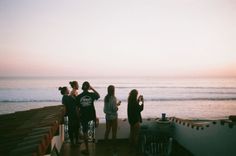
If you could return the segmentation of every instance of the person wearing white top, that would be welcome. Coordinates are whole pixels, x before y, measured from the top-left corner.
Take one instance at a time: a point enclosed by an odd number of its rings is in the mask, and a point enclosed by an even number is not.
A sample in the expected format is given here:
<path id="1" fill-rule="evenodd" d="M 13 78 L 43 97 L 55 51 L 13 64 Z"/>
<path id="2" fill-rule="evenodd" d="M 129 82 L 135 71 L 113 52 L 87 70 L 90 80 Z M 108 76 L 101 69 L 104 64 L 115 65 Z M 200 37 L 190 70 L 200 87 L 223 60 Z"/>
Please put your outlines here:
<path id="1" fill-rule="evenodd" d="M 106 127 L 105 136 L 105 140 L 108 141 L 109 134 L 111 129 L 112 129 L 112 137 L 113 145 L 115 145 L 117 131 L 118 121 L 118 115 L 117 110 L 118 112 L 118 107 L 121 103 L 121 101 L 118 101 L 116 97 L 115 96 L 115 87 L 113 85 L 109 85 L 107 89 L 107 93 L 108 92 L 104 99 L 104 112 L 106 115 Z"/>

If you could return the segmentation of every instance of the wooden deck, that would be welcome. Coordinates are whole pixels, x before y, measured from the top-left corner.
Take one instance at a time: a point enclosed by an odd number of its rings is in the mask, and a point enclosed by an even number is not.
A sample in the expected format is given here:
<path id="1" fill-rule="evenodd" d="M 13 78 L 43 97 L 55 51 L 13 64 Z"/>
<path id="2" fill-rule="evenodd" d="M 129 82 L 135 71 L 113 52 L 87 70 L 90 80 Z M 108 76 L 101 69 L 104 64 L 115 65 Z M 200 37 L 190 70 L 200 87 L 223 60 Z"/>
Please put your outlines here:
<path id="1" fill-rule="evenodd" d="M 89 143 L 89 155 L 92 156 L 112 156 L 114 152 L 113 147 L 108 144 L 102 141 L 103 142 L 93 143 Z M 81 150 L 85 149 L 85 147 L 83 143 L 81 145 L 77 145 L 71 146 L 70 143 L 64 143 L 61 150 L 60 155 L 61 156 L 74 156 L 74 155 L 78 156 L 83 155 L 81 152 Z M 116 147 L 117 147 L 117 154 L 123 156 L 127 156 L 131 155 L 131 152 L 129 150 L 128 141 L 126 140 L 119 140 Z"/>
<path id="2" fill-rule="evenodd" d="M 56 148 L 61 151 L 53 150 L 55 146 L 54 146 L 53 142 L 58 139 L 62 143 L 64 139 L 64 129 L 63 125 L 64 121 L 64 109 L 62 105 L 57 106 L 53 106 L 36 109 L 8 114 L 0 115 L 0 155 L 8 156 L 9 155 L 13 156 L 17 155 L 28 156 L 56 155 L 65 156 L 78 156 L 82 155 L 81 150 L 85 149 L 84 144 L 71 146 L 70 143 L 66 142 L 63 143 L 62 148 Z M 130 150 L 129 146 L 128 139 L 119 139 L 116 144 L 116 148 L 115 152 L 110 143 L 106 143 L 100 139 L 97 143 L 89 143 L 90 156 L 109 156 L 116 155 L 127 156 L 138 155 Z M 171 156 L 190 156 L 193 155 L 181 146 L 174 140 L 172 145 L 172 149 Z M 54 144 L 61 147 L 61 144 Z"/>
<path id="3" fill-rule="evenodd" d="M 97 143 L 89 143 L 89 156 L 132 156 L 142 156 L 142 154 L 138 154 L 130 150 L 129 146 L 128 141 L 127 139 L 117 140 L 116 152 L 115 153 L 110 143 L 105 143 L 104 141 L 100 141 Z M 85 155 L 81 153 L 81 150 L 85 149 L 84 144 L 71 146 L 70 143 L 64 143 L 61 150 L 60 155 L 61 156 L 83 156 Z M 173 145 L 171 155 L 169 156 L 192 156 L 192 154 L 180 145 L 175 141 L 173 141 Z"/>

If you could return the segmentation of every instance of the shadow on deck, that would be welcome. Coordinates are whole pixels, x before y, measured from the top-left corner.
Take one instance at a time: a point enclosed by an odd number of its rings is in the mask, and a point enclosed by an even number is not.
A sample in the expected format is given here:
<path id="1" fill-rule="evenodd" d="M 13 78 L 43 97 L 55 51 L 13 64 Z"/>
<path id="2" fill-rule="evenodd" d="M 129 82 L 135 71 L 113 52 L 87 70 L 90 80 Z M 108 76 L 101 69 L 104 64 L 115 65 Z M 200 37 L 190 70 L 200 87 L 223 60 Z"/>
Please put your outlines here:
<path id="1" fill-rule="evenodd" d="M 89 146 L 90 156 L 113 156 L 117 155 L 124 156 L 133 156 L 139 155 L 135 153 L 130 151 L 128 140 L 126 139 L 119 139 L 118 141 L 117 139 L 117 144 L 116 149 L 117 147 L 117 152 L 116 154 L 112 148 L 111 144 L 107 143 L 103 142 L 105 141 L 100 141 L 96 143 L 89 143 Z M 83 142 L 81 145 L 77 145 L 71 146 L 70 143 L 64 143 L 61 149 L 60 156 L 83 156 L 83 155 L 80 151 L 84 149 L 85 148 Z M 192 154 L 180 145 L 174 140 L 173 142 L 172 151 L 170 155 L 171 156 L 192 156 Z M 144 156 L 141 154 L 139 154 L 140 156 Z"/>

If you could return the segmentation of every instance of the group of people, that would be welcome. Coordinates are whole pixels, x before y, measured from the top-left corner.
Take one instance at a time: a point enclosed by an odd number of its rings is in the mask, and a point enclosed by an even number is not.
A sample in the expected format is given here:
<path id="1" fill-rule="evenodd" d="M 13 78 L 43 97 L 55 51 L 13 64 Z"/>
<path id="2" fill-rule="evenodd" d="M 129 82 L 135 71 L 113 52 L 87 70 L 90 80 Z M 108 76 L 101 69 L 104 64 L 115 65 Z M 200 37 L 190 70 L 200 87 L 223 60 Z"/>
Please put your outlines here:
<path id="1" fill-rule="evenodd" d="M 100 97 L 99 93 L 86 81 L 82 84 L 82 88 L 83 92 L 79 94 L 78 93 L 79 86 L 77 81 L 73 81 L 69 82 L 72 88 L 71 93 L 67 87 L 59 87 L 60 92 L 63 96 L 62 99 L 62 103 L 65 107 L 66 113 L 65 115 L 68 116 L 68 127 L 69 137 L 72 144 L 79 144 L 79 131 L 80 125 L 82 125 L 83 137 L 85 144 L 86 149 L 81 152 L 85 154 L 89 154 L 88 145 L 88 125 L 90 121 L 94 121 L 96 126 L 98 126 L 98 119 L 96 116 L 96 111 L 94 105 L 94 101 L 99 99 Z M 127 111 L 128 119 L 130 126 L 130 144 L 132 149 L 135 149 L 138 143 L 138 136 L 140 127 L 140 123 L 142 122 L 141 112 L 144 107 L 144 100 L 142 95 L 138 95 L 138 90 L 134 89 L 130 91 L 128 98 L 128 102 Z M 107 94 L 104 98 L 104 110 L 106 121 L 105 140 L 108 141 L 109 134 L 112 129 L 112 137 L 113 145 L 115 146 L 117 132 L 118 122 L 118 107 L 122 102 L 116 98 L 115 93 L 115 86 L 109 85 L 107 89 Z"/>

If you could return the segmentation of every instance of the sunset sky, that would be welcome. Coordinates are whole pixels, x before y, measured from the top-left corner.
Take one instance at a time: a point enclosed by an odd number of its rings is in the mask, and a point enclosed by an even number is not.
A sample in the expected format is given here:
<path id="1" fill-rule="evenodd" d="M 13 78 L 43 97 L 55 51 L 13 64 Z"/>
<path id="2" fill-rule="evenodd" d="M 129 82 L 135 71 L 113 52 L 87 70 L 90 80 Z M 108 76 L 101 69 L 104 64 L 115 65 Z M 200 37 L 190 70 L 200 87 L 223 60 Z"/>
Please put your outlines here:
<path id="1" fill-rule="evenodd" d="M 236 0 L 77 0 L 71 1 L 49 0 L 0 0 L 0 76 L 236 76 Z"/>

